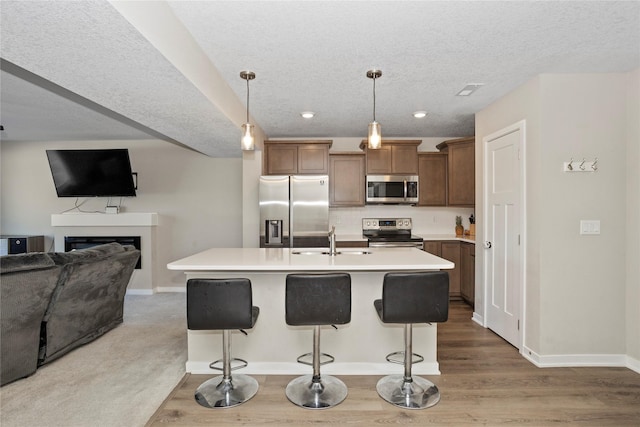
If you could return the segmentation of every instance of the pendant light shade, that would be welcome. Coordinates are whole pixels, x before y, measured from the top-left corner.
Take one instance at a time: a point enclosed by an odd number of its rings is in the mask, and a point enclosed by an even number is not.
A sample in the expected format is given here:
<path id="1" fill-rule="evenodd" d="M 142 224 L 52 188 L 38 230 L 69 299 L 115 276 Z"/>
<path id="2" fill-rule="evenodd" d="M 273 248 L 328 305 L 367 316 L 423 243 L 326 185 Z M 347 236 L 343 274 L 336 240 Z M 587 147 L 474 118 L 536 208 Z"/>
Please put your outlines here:
<path id="1" fill-rule="evenodd" d="M 246 123 L 242 125 L 242 131 L 241 146 L 242 150 L 247 151 L 251 151 L 255 149 L 254 127 L 251 123 Z"/>
<path id="2" fill-rule="evenodd" d="M 375 114 L 376 110 L 376 103 L 375 82 L 376 78 L 380 78 L 382 74 L 381 70 L 372 69 L 372 70 L 367 71 L 367 77 L 373 79 L 373 120 L 368 126 L 368 149 L 377 149 L 381 148 L 382 138 L 381 129 L 381 125 L 376 120 Z"/>
<path id="3" fill-rule="evenodd" d="M 247 82 L 247 92 L 246 115 L 246 123 L 242 125 L 241 147 L 243 151 L 253 151 L 255 148 L 254 127 L 255 126 L 249 123 L 249 81 L 255 79 L 255 73 L 248 71 L 242 71 L 239 76 Z"/>
<path id="4" fill-rule="evenodd" d="M 368 124 L 368 149 L 377 149 L 381 148 L 382 137 L 381 134 L 381 127 L 379 123 L 375 121 Z"/>

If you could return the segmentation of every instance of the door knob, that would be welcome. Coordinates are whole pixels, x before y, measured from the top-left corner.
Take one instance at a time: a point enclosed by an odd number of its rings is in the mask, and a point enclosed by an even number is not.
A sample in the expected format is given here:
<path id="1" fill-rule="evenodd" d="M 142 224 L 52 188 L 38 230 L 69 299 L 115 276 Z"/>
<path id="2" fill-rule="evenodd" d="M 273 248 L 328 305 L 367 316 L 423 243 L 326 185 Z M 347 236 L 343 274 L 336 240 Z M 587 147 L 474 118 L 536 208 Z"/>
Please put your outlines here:
<path id="1" fill-rule="evenodd" d="M 492 247 L 492 243 L 489 241 L 485 241 L 485 244 L 484 242 L 485 249 L 490 249 Z"/>

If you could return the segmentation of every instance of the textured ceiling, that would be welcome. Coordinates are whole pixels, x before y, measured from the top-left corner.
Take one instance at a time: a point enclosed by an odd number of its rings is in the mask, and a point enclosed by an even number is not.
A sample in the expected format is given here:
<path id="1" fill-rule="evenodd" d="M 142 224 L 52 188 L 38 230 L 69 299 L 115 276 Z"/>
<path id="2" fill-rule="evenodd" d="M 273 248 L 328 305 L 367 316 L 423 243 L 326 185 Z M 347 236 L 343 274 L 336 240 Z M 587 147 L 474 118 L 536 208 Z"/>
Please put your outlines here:
<path id="1" fill-rule="evenodd" d="M 245 68 L 257 74 L 251 84 L 251 119 L 269 138 L 292 137 L 364 137 L 372 115 L 372 81 L 365 76 L 367 69 L 378 68 L 384 73 L 376 83 L 376 119 L 381 123 L 384 137 L 444 137 L 470 135 L 474 133 L 474 114 L 538 74 L 624 72 L 640 67 L 640 2 L 546 1 L 491 2 L 455 1 L 200 1 L 136 2 L 134 9 L 148 22 L 163 22 L 164 36 L 144 28 L 125 7 L 127 2 L 87 1 L 1 1 L 0 54 L 3 60 L 1 108 L 4 140 L 141 138 L 160 135 L 214 157 L 239 157 L 239 126 L 244 120 L 247 83 L 238 76 Z M 470 97 L 455 96 L 467 83 L 485 84 Z M 27 72 L 52 85 L 19 81 Z M 428 116 L 421 120 L 411 117 L 415 110 L 427 110 Z M 312 120 L 301 119 L 300 112 L 309 110 L 317 113 Z M 211 76 L 217 86 L 208 88 L 201 76 Z M 183 30 L 194 46 L 177 35 Z"/>

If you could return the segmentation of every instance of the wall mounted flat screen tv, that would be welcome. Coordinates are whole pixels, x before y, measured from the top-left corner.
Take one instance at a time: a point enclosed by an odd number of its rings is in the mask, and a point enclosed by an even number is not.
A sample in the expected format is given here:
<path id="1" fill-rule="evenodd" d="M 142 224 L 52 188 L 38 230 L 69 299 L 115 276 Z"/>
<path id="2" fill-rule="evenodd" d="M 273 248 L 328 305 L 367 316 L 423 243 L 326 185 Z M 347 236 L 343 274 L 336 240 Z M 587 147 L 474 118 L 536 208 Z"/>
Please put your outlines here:
<path id="1" fill-rule="evenodd" d="M 84 149 L 82 150 L 46 150 L 51 172 L 58 197 L 115 197 L 136 196 L 135 188 L 128 150 L 124 149 Z"/>

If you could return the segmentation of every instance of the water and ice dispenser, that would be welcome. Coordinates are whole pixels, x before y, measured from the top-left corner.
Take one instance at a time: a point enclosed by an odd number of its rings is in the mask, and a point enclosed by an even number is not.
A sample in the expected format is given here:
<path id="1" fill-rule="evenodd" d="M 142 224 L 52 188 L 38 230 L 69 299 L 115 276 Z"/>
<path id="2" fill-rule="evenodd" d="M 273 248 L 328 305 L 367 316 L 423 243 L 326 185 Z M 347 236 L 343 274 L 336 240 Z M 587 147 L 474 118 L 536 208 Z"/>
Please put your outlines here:
<path id="1" fill-rule="evenodd" d="M 265 220 L 265 231 L 266 229 L 265 238 L 265 245 L 283 245 L 283 220 Z"/>

